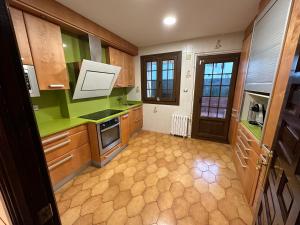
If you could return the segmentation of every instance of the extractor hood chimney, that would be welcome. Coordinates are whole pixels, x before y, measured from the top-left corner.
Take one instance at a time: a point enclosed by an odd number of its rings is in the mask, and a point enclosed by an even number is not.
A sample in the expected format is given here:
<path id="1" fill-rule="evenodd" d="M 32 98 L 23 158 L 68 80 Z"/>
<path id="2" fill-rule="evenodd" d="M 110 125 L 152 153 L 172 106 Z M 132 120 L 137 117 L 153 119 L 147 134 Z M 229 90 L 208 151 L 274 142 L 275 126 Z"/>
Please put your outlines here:
<path id="1" fill-rule="evenodd" d="M 89 41 L 89 45 L 91 60 L 97 62 L 102 62 L 102 49 L 101 40 L 96 37 L 96 36 L 89 34 L 88 37 Z"/>

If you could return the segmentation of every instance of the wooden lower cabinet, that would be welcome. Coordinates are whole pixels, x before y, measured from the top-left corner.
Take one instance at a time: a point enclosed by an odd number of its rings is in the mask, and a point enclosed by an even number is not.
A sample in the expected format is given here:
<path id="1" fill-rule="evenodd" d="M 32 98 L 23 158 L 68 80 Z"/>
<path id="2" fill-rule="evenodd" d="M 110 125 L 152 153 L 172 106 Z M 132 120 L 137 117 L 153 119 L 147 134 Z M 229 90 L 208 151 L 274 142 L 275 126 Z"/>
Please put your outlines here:
<path id="1" fill-rule="evenodd" d="M 130 110 L 128 114 L 129 116 L 129 136 L 133 135 L 136 132 L 142 129 L 143 123 L 143 110 L 142 106 L 141 106 L 134 108 Z"/>
<path id="2" fill-rule="evenodd" d="M 124 146 L 128 144 L 129 140 L 129 115 L 127 114 L 123 115 L 122 115 L 120 119 L 121 119 L 121 145 Z"/>
<path id="3" fill-rule="evenodd" d="M 241 124 L 239 124 L 236 137 L 236 143 L 233 149 L 233 160 L 236 167 L 237 172 L 240 179 L 249 205 L 253 205 L 253 203 L 257 187 L 259 177 L 260 173 L 260 169 L 257 165 L 261 152 L 261 149 L 259 143 L 251 133 Z"/>
<path id="4" fill-rule="evenodd" d="M 50 174 L 51 179 L 54 189 L 56 189 L 64 183 L 70 179 L 78 172 L 89 164 L 91 160 L 91 153 L 88 133 L 86 125 L 82 125 L 62 132 L 60 132 L 42 139 L 43 147 Z"/>

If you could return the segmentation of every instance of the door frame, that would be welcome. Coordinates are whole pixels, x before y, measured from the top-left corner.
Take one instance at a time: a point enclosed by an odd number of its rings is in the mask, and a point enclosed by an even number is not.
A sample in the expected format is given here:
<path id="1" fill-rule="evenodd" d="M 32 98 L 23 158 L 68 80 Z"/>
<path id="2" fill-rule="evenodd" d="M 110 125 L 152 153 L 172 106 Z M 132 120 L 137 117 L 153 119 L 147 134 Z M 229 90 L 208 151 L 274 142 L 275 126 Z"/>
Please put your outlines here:
<path id="1" fill-rule="evenodd" d="M 228 133 L 229 127 L 232 108 L 234 95 L 235 86 L 238 73 L 239 62 L 240 56 L 240 52 L 235 52 L 233 53 L 223 53 L 215 54 L 207 55 L 209 54 L 201 55 L 197 55 L 196 58 L 196 66 L 195 64 L 196 69 L 194 87 L 193 113 L 192 118 L 192 128 L 191 137 L 193 138 L 216 141 L 224 143 L 228 143 Z M 232 84 L 231 84 L 233 88 L 231 90 L 229 94 L 229 98 L 228 99 L 229 103 L 228 107 L 229 109 L 226 113 L 226 119 L 228 119 L 228 122 L 226 130 L 227 130 L 227 135 L 225 139 L 218 138 L 214 137 L 200 137 L 198 134 L 198 128 L 197 124 L 199 124 L 200 117 L 198 116 L 200 112 L 199 108 L 201 103 L 200 100 L 200 89 L 203 85 L 203 81 L 202 76 L 200 76 L 201 71 L 203 73 L 201 66 L 199 66 L 201 60 L 224 58 L 225 57 L 230 58 L 238 63 L 237 64 L 237 65 L 233 67 L 233 73 Z M 208 118 L 208 120 L 217 121 L 221 120 L 220 119 L 216 118 Z"/>
<path id="2" fill-rule="evenodd" d="M 11 220 L 13 224 L 23 225 L 34 224 L 60 225 L 61 223 L 52 187 L 37 125 L 31 103 L 30 97 L 25 83 L 24 72 L 12 23 L 6 1 L 0 1 L 0 43 L 1 47 L 0 56 L 1 60 L 0 73 L 0 144 L 1 148 L 0 155 L 0 189 Z"/>

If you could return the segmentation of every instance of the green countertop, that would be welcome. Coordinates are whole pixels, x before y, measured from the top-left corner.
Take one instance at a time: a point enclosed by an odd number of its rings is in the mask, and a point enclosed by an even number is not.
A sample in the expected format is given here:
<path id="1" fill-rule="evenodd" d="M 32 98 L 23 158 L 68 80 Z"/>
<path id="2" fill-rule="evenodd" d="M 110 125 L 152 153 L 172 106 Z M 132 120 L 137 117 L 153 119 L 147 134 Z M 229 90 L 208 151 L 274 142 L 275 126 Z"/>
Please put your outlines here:
<path id="1" fill-rule="evenodd" d="M 247 121 L 241 121 L 244 126 L 259 140 L 263 139 L 262 138 L 262 131 L 261 127 L 260 127 L 256 125 L 249 124 L 249 122 Z"/>
<path id="2" fill-rule="evenodd" d="M 39 131 L 41 137 L 45 137 L 52 134 L 65 130 L 84 124 L 89 123 L 101 123 L 124 114 L 128 113 L 128 110 L 135 107 L 142 105 L 142 102 L 130 102 L 129 100 L 130 105 L 114 105 L 110 107 L 109 108 L 109 109 L 122 110 L 122 112 L 113 115 L 96 121 L 95 120 L 91 120 L 79 118 L 59 118 L 42 123 L 38 123 L 38 127 Z"/>

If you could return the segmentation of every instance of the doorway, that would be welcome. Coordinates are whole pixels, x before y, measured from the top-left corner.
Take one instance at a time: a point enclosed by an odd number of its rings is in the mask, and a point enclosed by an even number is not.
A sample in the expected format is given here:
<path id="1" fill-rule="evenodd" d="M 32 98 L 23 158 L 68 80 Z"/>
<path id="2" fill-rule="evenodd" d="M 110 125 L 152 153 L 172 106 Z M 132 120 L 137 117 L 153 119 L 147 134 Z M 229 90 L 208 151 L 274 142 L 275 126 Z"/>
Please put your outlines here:
<path id="1" fill-rule="evenodd" d="M 227 54 L 207 56 L 197 56 L 195 85 L 194 98 L 193 115 L 192 134 L 192 138 L 205 139 L 221 142 L 228 142 L 228 130 L 230 121 L 233 98 L 240 54 L 236 53 L 232 54 Z"/>

